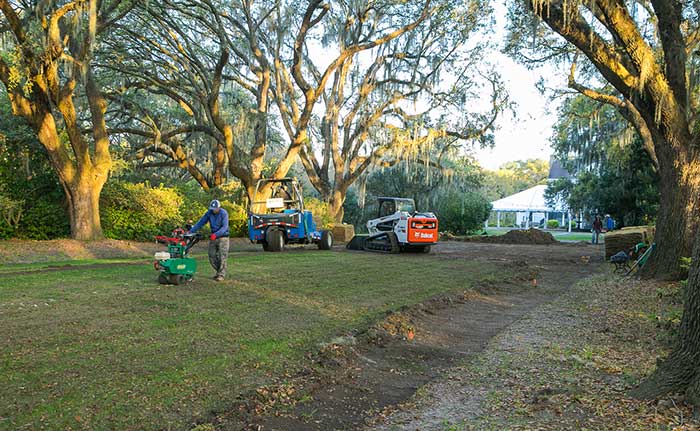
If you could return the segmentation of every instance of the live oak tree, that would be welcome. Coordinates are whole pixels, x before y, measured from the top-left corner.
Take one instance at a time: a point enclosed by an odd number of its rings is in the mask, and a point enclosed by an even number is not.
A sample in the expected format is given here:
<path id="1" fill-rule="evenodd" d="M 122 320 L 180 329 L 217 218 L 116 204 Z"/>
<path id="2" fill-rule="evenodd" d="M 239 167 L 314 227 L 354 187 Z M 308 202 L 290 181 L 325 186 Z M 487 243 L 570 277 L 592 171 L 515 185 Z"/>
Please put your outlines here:
<path id="1" fill-rule="evenodd" d="M 371 165 L 395 163 L 411 151 L 397 154 L 398 143 L 414 145 L 434 139 L 439 118 L 428 121 L 428 113 L 408 115 L 405 104 L 429 93 L 432 107 L 460 108 L 475 84 L 467 79 L 447 89 L 433 85 L 441 78 L 440 71 L 467 58 L 466 52 L 455 53 L 479 24 L 478 15 L 488 8 L 454 8 L 447 2 L 397 3 L 393 2 L 357 3 L 309 1 L 301 10 L 295 2 L 255 1 L 226 2 L 207 0 L 195 4 L 178 0 L 144 4 L 118 29 L 108 43 L 114 51 L 131 53 L 113 68 L 125 78 L 107 97 L 124 106 L 112 132 L 127 133 L 139 144 L 138 154 L 154 166 L 178 166 L 188 171 L 204 188 L 216 187 L 224 181 L 224 168 L 243 183 L 250 197 L 259 177 L 283 177 L 299 158 L 321 196 L 330 203 L 337 218 L 342 218 L 342 203 L 348 187 Z M 452 139 L 488 140 L 496 113 L 478 116 L 459 113 L 453 123 Z M 389 148 L 368 137 L 380 126 L 386 131 L 387 116 L 396 118 Z M 490 75 L 486 81 L 493 87 L 494 111 L 507 104 L 496 77 Z M 424 127 L 410 139 L 396 127 L 420 124 Z M 471 61 L 451 70 L 457 77 L 478 58 L 476 47 L 471 52 Z M 336 137 L 341 126 L 346 139 L 342 158 Z M 447 32 L 450 15 L 460 18 L 454 32 Z M 281 144 L 277 126 L 288 142 Z M 153 160 L 153 156 L 165 157 L 165 163 Z M 325 159 L 317 163 L 315 151 Z"/>
<path id="2" fill-rule="evenodd" d="M 247 179 L 246 158 L 247 149 L 241 146 L 247 136 L 246 119 L 242 113 L 249 103 L 242 96 L 240 87 L 225 78 L 230 56 L 226 34 L 217 32 L 219 27 L 212 27 L 219 9 L 206 1 L 193 6 L 190 2 L 165 1 L 161 2 L 145 2 L 138 5 L 128 19 L 121 22 L 104 43 L 102 49 L 123 54 L 118 63 L 105 64 L 112 72 L 114 85 L 106 95 L 118 108 L 112 117 L 111 132 L 129 137 L 136 157 L 144 162 L 143 166 L 161 169 L 175 166 L 186 171 L 206 190 L 220 186 L 226 181 L 228 171 Z"/>
<path id="3" fill-rule="evenodd" d="M 680 257 L 693 252 L 693 262 L 684 297 L 684 308 L 678 343 L 668 358 L 661 361 L 656 370 L 635 392 L 638 396 L 651 397 L 671 391 L 684 391 L 692 404 L 700 407 L 700 241 L 697 237 L 700 193 L 700 134 L 698 126 L 697 63 L 694 58 L 700 41 L 700 34 L 697 4 L 660 0 L 648 2 L 625 2 L 621 0 L 592 0 L 587 2 L 552 0 L 528 0 L 522 4 L 586 58 L 597 70 L 599 78 L 614 88 L 615 93 L 604 93 L 576 82 L 575 75 L 571 73 L 570 87 L 590 97 L 622 108 L 645 141 L 653 145 L 653 154 L 658 161 L 661 205 L 658 218 L 656 240 L 658 248 L 654 261 L 656 277 L 678 277 Z"/>
<path id="4" fill-rule="evenodd" d="M 696 97 L 698 64 L 695 53 L 699 41 L 698 14 L 693 5 L 665 0 L 642 2 L 612 0 L 588 1 L 537 0 L 516 3 L 510 14 L 521 28 L 534 27 L 530 32 L 539 42 L 541 58 L 558 59 L 567 58 L 571 65 L 569 72 L 569 87 L 599 102 L 613 105 L 630 123 L 640 136 L 653 162 L 659 166 L 661 203 L 657 223 L 656 243 L 659 251 L 651 261 L 650 274 L 659 278 L 677 278 L 682 275 L 679 262 L 681 257 L 690 255 L 698 224 L 700 197 L 700 167 L 697 142 L 700 138 L 697 123 L 700 106 Z M 554 33 L 564 39 L 554 40 L 538 25 L 527 18 L 536 16 Z M 583 72 L 579 73 L 576 66 L 582 63 Z M 523 6 L 530 11 L 525 14 Z"/>
<path id="5" fill-rule="evenodd" d="M 510 104 L 497 76 L 482 74 L 484 41 L 476 42 L 475 32 L 487 28 L 490 7 L 479 0 L 463 3 L 444 1 L 419 3 L 384 1 L 351 3 L 334 2 L 327 17 L 320 25 L 321 47 L 327 52 L 339 52 L 339 63 L 327 85 L 320 86 L 324 77 L 320 70 L 325 59 L 314 54 L 320 47 L 304 45 L 302 55 L 306 56 L 306 74 L 322 96 L 318 103 L 318 115 L 309 124 L 309 138 L 300 149 L 300 157 L 311 183 L 328 204 L 331 215 L 338 221 L 343 220 L 343 204 L 350 186 L 369 170 L 376 167 L 387 168 L 402 162 L 432 165 L 439 169 L 440 157 L 432 157 L 432 153 L 459 148 L 462 141 L 485 144 L 491 141 L 497 115 Z M 394 39 L 383 40 L 369 51 L 345 55 L 349 47 L 358 46 L 376 37 L 377 29 L 389 28 L 402 19 L 406 22 Z M 480 113 L 471 106 L 489 90 L 492 98 L 491 108 L 485 113 Z M 437 140 L 450 141 L 438 150 Z M 487 84 L 487 90 L 483 91 L 478 84 Z"/>
<path id="6" fill-rule="evenodd" d="M 102 237 L 99 213 L 99 196 L 111 167 L 109 140 L 105 119 L 106 103 L 92 65 L 95 46 L 112 24 L 129 12 L 130 4 L 124 1 L 41 1 L 27 2 L 0 0 L 0 29 L 2 41 L 0 60 L 0 78 L 7 91 L 14 114 L 24 118 L 36 133 L 39 141 L 46 148 L 52 165 L 65 191 L 68 204 L 72 236 L 77 239 L 86 240 Z"/>
<path id="7" fill-rule="evenodd" d="M 330 4 L 313 0 L 300 9 L 295 2 L 255 1 L 226 2 L 207 0 L 197 3 L 169 0 L 158 4 L 145 4 L 133 19 L 138 25 L 123 25 L 114 43 L 134 54 L 118 69 L 126 71 L 126 83 L 114 92 L 114 99 L 130 107 L 128 121 L 113 130 L 145 138 L 142 151 L 162 154 L 185 168 L 206 188 L 222 184 L 222 166 L 243 183 L 250 198 L 259 177 L 283 177 L 298 159 L 299 152 L 308 139 L 308 126 L 326 83 L 346 58 L 392 40 L 409 30 L 412 23 L 377 30 L 372 38 L 347 47 L 320 72 L 321 81 L 310 83 L 306 63 L 310 61 L 304 50 L 307 40 L 331 8 Z M 195 133 L 212 148 L 213 169 L 206 173 L 201 169 L 192 146 Z M 181 108 L 181 114 L 174 119 L 158 114 L 143 95 L 144 91 Z M 270 131 L 279 120 L 289 142 L 272 158 L 269 153 Z M 417 19 L 424 19 L 428 6 L 418 9 Z"/>
<path id="8" fill-rule="evenodd" d="M 329 88 L 344 88 L 353 63 L 361 57 L 370 62 L 376 62 L 375 53 L 410 34 L 424 22 L 435 9 L 432 0 L 407 3 L 377 2 L 370 7 L 363 2 L 353 2 L 311 0 L 300 10 L 295 2 L 262 2 L 258 7 L 247 1 L 241 4 L 245 19 L 239 19 L 233 14 L 226 15 L 224 19 L 245 36 L 245 52 L 235 51 L 237 60 L 248 67 L 252 74 L 241 73 L 242 68 L 236 68 L 235 81 L 255 94 L 259 103 L 257 112 L 262 112 L 260 85 L 269 90 L 268 109 L 274 108 L 289 142 L 286 152 L 272 172 L 272 176 L 284 175 L 300 157 L 314 186 L 325 200 L 329 201 L 335 217 L 342 217 L 342 204 L 347 186 L 357 179 L 357 175 L 338 185 L 343 196 L 335 199 L 338 189 L 320 178 L 313 164 L 314 141 L 320 137 L 313 132 L 317 114 L 330 105 L 332 110 L 340 110 L 347 100 L 340 97 L 331 102 Z M 331 19 L 339 15 L 347 19 L 342 22 L 346 35 L 353 34 L 331 48 L 324 42 L 332 38 L 338 21 Z M 328 151 L 326 161 L 322 162 L 323 176 L 329 174 L 331 156 Z M 335 173 L 343 172 L 339 159 L 335 157 Z M 357 87 L 348 90 L 361 95 L 366 89 Z M 392 20 L 386 20 L 386 12 L 395 12 Z M 349 164 L 358 160 L 343 160 Z M 358 150 L 352 148 L 346 155 Z"/>

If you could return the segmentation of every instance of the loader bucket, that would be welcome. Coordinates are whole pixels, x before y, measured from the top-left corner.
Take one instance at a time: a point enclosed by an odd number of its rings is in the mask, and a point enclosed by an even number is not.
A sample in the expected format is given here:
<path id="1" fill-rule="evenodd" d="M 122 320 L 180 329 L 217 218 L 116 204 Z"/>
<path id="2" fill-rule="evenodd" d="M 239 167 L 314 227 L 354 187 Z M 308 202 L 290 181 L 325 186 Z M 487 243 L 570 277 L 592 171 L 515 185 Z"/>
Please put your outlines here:
<path id="1" fill-rule="evenodd" d="M 369 237 L 369 235 L 356 235 L 346 244 L 346 248 L 350 250 L 364 250 L 365 239 Z"/>

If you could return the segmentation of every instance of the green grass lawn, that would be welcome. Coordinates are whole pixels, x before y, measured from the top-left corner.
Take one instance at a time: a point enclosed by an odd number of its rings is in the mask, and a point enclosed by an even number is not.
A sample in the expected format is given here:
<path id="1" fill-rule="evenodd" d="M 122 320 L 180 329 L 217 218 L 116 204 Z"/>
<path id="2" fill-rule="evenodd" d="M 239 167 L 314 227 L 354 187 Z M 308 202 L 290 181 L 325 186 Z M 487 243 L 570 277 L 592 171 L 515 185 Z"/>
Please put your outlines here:
<path id="1" fill-rule="evenodd" d="M 305 361 L 305 354 L 318 350 L 318 344 L 346 330 L 364 328 L 388 311 L 443 293 L 467 289 L 478 281 L 496 281 L 510 276 L 502 268 L 469 261 L 442 260 L 429 256 L 306 251 L 285 253 L 235 253 L 230 257 L 229 278 L 224 284 L 211 281 L 212 271 L 203 257 L 199 259 L 201 271 L 198 280 L 184 287 L 160 286 L 155 282 L 156 272 L 148 265 L 119 265 L 13 275 L 18 270 L 35 270 L 42 266 L 3 266 L 0 298 L 0 429 L 185 429 L 212 410 L 229 408 L 239 393 L 271 382 L 273 378 L 295 370 Z"/>
<path id="2" fill-rule="evenodd" d="M 69 267 L 81 267 L 93 265 L 126 264 L 136 264 L 149 260 L 142 258 L 125 258 L 123 259 L 92 259 L 70 260 L 65 260 L 50 262 L 42 262 L 23 264 L 12 264 L 0 265 L 0 275 L 5 274 L 9 274 L 22 272 L 39 271 L 45 271 L 59 269 Z"/>
<path id="3" fill-rule="evenodd" d="M 569 232 L 554 230 L 546 230 L 549 232 L 558 240 L 563 241 L 591 241 L 592 234 L 585 232 Z M 495 236 L 502 235 L 506 233 L 512 229 L 506 228 L 489 228 L 485 230 L 489 236 Z M 601 234 L 599 239 L 602 244 L 604 241 L 605 234 Z"/>

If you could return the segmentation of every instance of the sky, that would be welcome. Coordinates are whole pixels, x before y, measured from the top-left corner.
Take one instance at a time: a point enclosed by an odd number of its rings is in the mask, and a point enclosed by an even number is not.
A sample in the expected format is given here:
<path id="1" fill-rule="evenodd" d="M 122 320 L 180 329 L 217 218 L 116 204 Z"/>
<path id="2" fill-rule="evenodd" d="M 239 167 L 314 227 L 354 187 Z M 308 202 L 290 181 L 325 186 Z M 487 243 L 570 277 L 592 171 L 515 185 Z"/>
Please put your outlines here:
<path id="1" fill-rule="evenodd" d="M 535 86 L 544 73 L 546 79 L 557 75 L 552 68 L 546 66 L 536 70 L 529 70 L 500 52 L 494 52 L 489 55 L 490 61 L 498 67 L 511 99 L 516 103 L 513 116 L 508 112 L 497 120 L 498 129 L 495 134 L 495 144 L 493 148 L 477 149 L 473 152 L 482 167 L 493 170 L 509 161 L 533 158 L 537 158 L 549 160 L 552 151 L 549 140 L 552 133 L 552 128 L 556 121 L 556 112 L 557 104 L 550 102 Z M 506 19 L 505 0 L 494 2 L 494 10 L 496 21 L 494 35 L 497 41 L 503 41 L 505 37 Z M 549 78 L 548 85 L 552 85 Z"/>
<path id="2" fill-rule="evenodd" d="M 497 63 L 501 69 L 501 73 L 511 99 L 516 105 L 513 113 L 506 113 L 498 119 L 497 124 L 499 128 L 495 133 L 495 144 L 493 148 L 478 149 L 473 152 L 482 167 L 493 170 L 508 161 L 535 158 L 548 160 L 552 152 L 549 141 L 556 118 L 556 105 L 552 104 L 547 105 L 547 99 L 537 89 L 535 85 L 541 74 L 540 70 L 530 71 L 504 55 L 499 53 Z"/>
<path id="3" fill-rule="evenodd" d="M 529 70 L 500 51 L 506 36 L 507 17 L 506 0 L 497 0 L 493 2 L 495 23 L 492 33 L 484 33 L 476 38 L 483 37 L 490 39 L 496 45 L 493 50 L 485 53 L 486 60 L 498 70 L 509 94 L 510 100 L 515 103 L 513 112 L 505 112 L 497 119 L 494 148 L 476 149 L 468 150 L 478 161 L 481 166 L 493 171 L 508 161 L 536 158 L 548 160 L 552 152 L 549 139 L 552 133 L 552 128 L 556 121 L 557 102 L 550 102 L 546 96 L 541 94 L 535 85 L 543 74 L 548 87 L 564 86 L 563 78 L 551 66 L 545 65 L 535 70 Z M 325 49 L 317 42 L 311 41 L 309 45 L 311 50 L 319 54 L 314 56 L 320 69 L 325 68 L 334 57 L 325 54 Z M 474 107 L 474 112 L 487 112 L 491 107 L 491 86 L 485 85 L 483 93 Z"/>

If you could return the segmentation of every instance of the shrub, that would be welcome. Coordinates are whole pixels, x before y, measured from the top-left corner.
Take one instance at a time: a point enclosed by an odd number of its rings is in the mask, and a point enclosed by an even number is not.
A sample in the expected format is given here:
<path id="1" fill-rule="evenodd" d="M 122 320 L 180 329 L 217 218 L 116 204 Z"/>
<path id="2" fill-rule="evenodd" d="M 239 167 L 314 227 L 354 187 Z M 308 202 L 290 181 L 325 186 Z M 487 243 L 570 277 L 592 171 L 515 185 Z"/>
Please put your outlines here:
<path id="1" fill-rule="evenodd" d="M 24 207 L 24 201 L 14 200 L 4 195 L 0 194 L 0 239 L 7 239 L 16 235 L 16 231 L 20 223 Z"/>
<path id="2" fill-rule="evenodd" d="M 687 257 L 683 257 L 679 260 L 681 260 L 681 268 L 687 271 L 690 269 L 691 263 L 691 258 Z"/>
<path id="3" fill-rule="evenodd" d="M 492 207 L 489 201 L 479 194 L 471 192 L 462 194 L 454 192 L 441 196 L 437 211 L 441 231 L 447 231 L 459 235 L 467 234 L 475 231 L 479 229 L 483 226 L 483 222 L 488 218 Z"/>
<path id="4" fill-rule="evenodd" d="M 16 200 L 0 195 L 0 239 L 19 238 L 23 239 L 44 240 L 66 237 L 70 235 L 70 218 L 61 203 L 61 198 L 54 193 L 50 193 L 45 195 L 24 200 Z"/>
<path id="5" fill-rule="evenodd" d="M 247 209 L 241 205 L 227 200 L 222 200 L 221 203 L 222 207 L 228 212 L 229 218 L 229 222 L 230 236 L 235 237 L 243 237 L 247 236 L 247 221 L 248 223 Z"/>
<path id="6" fill-rule="evenodd" d="M 118 182 L 111 182 L 106 185 L 101 197 L 101 213 L 103 229 L 106 237 L 117 239 L 140 240 L 150 240 L 156 235 L 169 233 L 173 228 L 184 224 L 184 219 L 180 212 L 183 202 L 182 196 L 176 189 L 161 187 L 152 188 L 147 184 L 134 184 Z"/>
<path id="7" fill-rule="evenodd" d="M 330 215 L 329 211 L 328 204 L 316 198 L 305 198 L 304 201 L 305 210 L 311 211 L 318 230 L 325 229 L 331 229 L 336 220 Z"/>
<path id="8" fill-rule="evenodd" d="M 13 227 L 7 224 L 4 220 L 0 219 L 0 240 L 3 240 L 12 238 L 16 237 L 16 229 Z"/>
<path id="9" fill-rule="evenodd" d="M 548 220 L 546 223 L 547 228 L 550 229 L 555 229 L 559 227 L 559 221 L 555 220 Z"/>
<path id="10" fill-rule="evenodd" d="M 70 235 L 70 222 L 65 210 L 60 204 L 48 199 L 40 199 L 35 201 L 26 210 L 20 221 L 16 234 L 17 237 L 28 239 L 45 240 L 56 238 L 65 237 Z"/>
<path id="11" fill-rule="evenodd" d="M 16 200 L 0 194 L 0 214 L 4 222 L 9 226 L 13 228 L 18 228 L 24 209 L 25 203 L 23 200 Z"/>

